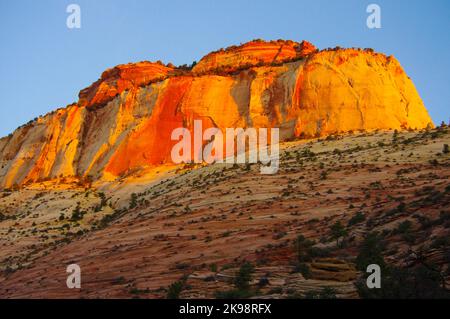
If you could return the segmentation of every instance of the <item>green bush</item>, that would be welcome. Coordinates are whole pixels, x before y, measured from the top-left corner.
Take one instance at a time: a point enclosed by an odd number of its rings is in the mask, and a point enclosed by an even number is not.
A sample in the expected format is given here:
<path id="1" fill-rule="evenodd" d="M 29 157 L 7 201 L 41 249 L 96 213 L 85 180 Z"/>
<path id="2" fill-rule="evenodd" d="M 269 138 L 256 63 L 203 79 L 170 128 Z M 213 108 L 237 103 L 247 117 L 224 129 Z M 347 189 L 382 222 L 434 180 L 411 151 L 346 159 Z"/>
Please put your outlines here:
<path id="1" fill-rule="evenodd" d="M 303 298 L 306 299 L 336 299 L 336 290 L 333 288 L 329 287 L 325 287 L 320 291 L 309 291 L 304 294 Z"/>
<path id="2" fill-rule="evenodd" d="M 411 221 L 407 220 L 405 220 L 398 225 L 396 229 L 396 233 L 402 234 L 406 234 L 410 232 L 412 227 L 412 225 Z"/>
<path id="3" fill-rule="evenodd" d="M 236 275 L 234 282 L 235 285 L 237 289 L 242 290 L 248 290 L 249 288 L 249 284 L 252 279 L 252 273 L 254 272 L 254 268 L 252 264 L 248 262 L 245 262 L 240 268 Z"/>
<path id="4" fill-rule="evenodd" d="M 245 262 L 236 273 L 234 281 L 235 289 L 224 291 L 219 291 L 215 292 L 215 297 L 218 299 L 238 299 L 247 298 L 251 297 L 254 293 L 250 288 L 250 283 L 252 279 L 252 275 L 254 271 L 254 268 L 252 264 L 248 262 Z"/>
<path id="5" fill-rule="evenodd" d="M 366 217 L 364 213 L 362 212 L 357 212 L 348 222 L 348 226 L 352 226 L 360 223 L 364 221 L 365 221 Z"/>
<path id="6" fill-rule="evenodd" d="M 80 206 L 77 205 L 73 212 L 72 213 L 70 220 L 70 221 L 75 222 L 80 220 L 84 218 L 83 217 L 85 213 L 80 210 Z"/>
<path id="7" fill-rule="evenodd" d="M 311 271 L 309 266 L 305 263 L 301 263 L 296 266 L 296 271 L 302 274 L 302 275 L 305 279 L 309 279 L 311 276 Z"/>
<path id="8" fill-rule="evenodd" d="M 299 235 L 296 240 L 296 246 L 297 258 L 299 263 L 311 261 L 312 257 L 310 253 L 311 251 L 312 246 L 314 245 L 314 241 L 309 240 L 304 237 L 303 235 Z"/>
<path id="9" fill-rule="evenodd" d="M 340 238 L 344 238 L 346 237 L 348 233 L 344 226 L 342 225 L 340 221 L 337 221 L 336 223 L 332 225 L 330 229 L 331 231 L 331 235 L 332 239 L 336 240 L 336 245 L 339 246 L 339 240 Z"/>
<path id="10" fill-rule="evenodd" d="M 384 245 L 380 236 L 376 231 L 371 233 L 367 234 L 362 243 L 360 247 L 359 253 L 356 259 L 356 265 L 358 269 L 364 272 L 366 271 L 368 265 L 373 264 L 377 264 L 383 269 L 385 265 L 384 259 L 382 253 L 384 249 Z"/>
<path id="11" fill-rule="evenodd" d="M 135 208 L 137 205 L 137 195 L 134 193 L 131 194 L 131 195 L 129 207 L 131 209 Z"/>
<path id="12" fill-rule="evenodd" d="M 167 294 L 167 299 L 178 299 L 180 294 L 182 291 L 184 287 L 185 283 L 184 281 L 176 281 L 169 286 Z"/>

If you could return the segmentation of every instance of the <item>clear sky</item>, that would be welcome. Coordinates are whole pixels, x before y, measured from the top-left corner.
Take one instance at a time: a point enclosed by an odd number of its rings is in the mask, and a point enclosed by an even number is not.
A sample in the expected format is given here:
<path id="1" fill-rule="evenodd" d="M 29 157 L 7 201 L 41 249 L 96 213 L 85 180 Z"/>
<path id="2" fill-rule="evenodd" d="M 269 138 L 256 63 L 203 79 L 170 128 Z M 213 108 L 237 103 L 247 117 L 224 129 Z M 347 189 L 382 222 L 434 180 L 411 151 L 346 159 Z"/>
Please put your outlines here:
<path id="1" fill-rule="evenodd" d="M 305 1 L 295 0 L 226 0 L 221 1 L 205 0 L 190 1 L 152 0 L 0 0 L 0 136 L 10 133 L 18 126 L 38 116 L 76 101 L 79 90 L 94 82 L 106 68 L 119 64 L 144 60 L 170 62 L 178 65 L 198 60 L 207 53 L 222 47 L 245 42 L 255 38 L 274 39 L 308 40 L 319 48 L 334 47 L 371 47 L 377 51 L 396 56 L 415 84 L 434 121 L 438 124 L 443 120 L 448 121 L 450 117 L 450 1 L 356 0 L 309 0 Z M 366 24 L 366 6 L 371 3 L 377 3 L 381 8 L 382 29 L 367 29 Z M 66 8 L 71 2 L 81 6 L 81 29 L 69 29 L 66 25 Z"/>

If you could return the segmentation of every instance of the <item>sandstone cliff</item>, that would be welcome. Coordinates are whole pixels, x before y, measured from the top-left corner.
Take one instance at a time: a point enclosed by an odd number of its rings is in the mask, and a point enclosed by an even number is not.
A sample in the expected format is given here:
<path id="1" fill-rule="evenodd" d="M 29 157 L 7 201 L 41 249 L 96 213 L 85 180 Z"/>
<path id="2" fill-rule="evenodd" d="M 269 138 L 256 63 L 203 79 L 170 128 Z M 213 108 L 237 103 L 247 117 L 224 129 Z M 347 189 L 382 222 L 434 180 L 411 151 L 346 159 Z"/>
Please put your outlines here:
<path id="1" fill-rule="evenodd" d="M 396 59 L 369 50 L 341 49 L 318 51 L 308 42 L 281 41 L 256 41 L 208 54 L 191 70 L 182 70 L 158 63 L 143 62 L 118 66 L 104 72 L 98 81 L 80 92 L 78 103 L 59 109 L 17 129 L 12 135 L 0 139 L 0 185 L 4 187 L 61 176 L 91 176 L 95 179 L 112 180 L 121 175 L 147 167 L 170 162 L 170 151 L 175 142 L 170 139 L 171 130 L 178 127 L 192 127 L 194 119 L 202 120 L 204 127 L 280 127 L 280 139 L 317 136 L 357 130 L 424 128 L 432 122 L 413 84 Z"/>

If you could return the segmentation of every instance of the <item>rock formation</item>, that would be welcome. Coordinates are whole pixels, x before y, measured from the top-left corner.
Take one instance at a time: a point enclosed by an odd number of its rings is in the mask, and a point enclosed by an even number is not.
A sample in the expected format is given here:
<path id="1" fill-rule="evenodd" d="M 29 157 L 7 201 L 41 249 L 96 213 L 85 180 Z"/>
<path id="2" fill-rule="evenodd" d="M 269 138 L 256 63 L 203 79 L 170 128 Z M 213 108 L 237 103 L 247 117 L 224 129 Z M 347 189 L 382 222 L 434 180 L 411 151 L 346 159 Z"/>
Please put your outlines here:
<path id="1" fill-rule="evenodd" d="M 413 84 L 396 59 L 369 50 L 349 49 L 318 50 L 308 42 L 278 41 L 266 42 L 257 40 L 237 47 L 232 47 L 209 54 L 190 70 L 175 68 L 158 63 L 143 62 L 118 66 L 104 72 L 99 80 L 79 93 L 79 102 L 57 110 L 19 128 L 9 136 L 0 139 L 0 185 L 4 187 L 62 176 L 89 176 L 101 180 L 113 180 L 121 175 L 147 167 L 170 163 L 170 151 L 175 142 L 170 139 L 172 129 L 179 127 L 191 128 L 194 120 L 202 120 L 204 129 L 208 127 L 279 127 L 281 139 L 318 136 L 358 130 L 393 129 L 419 129 L 433 124 Z"/>

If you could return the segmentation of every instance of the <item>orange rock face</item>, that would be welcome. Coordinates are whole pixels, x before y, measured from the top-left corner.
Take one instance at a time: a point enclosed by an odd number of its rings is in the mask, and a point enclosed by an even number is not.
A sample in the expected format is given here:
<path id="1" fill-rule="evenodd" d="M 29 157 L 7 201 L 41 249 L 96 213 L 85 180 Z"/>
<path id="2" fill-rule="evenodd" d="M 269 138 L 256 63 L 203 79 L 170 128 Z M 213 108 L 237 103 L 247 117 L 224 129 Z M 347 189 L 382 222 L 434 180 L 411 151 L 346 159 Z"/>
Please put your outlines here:
<path id="1" fill-rule="evenodd" d="M 118 66 L 103 73 L 101 79 L 80 92 L 78 103 L 48 114 L 16 130 L 11 136 L 0 139 L 0 182 L 3 187 L 60 176 L 91 176 L 97 179 L 110 181 L 128 172 L 133 172 L 147 167 L 171 163 L 170 151 L 176 142 L 171 140 L 171 131 L 178 127 L 192 128 L 194 120 L 202 120 L 204 130 L 209 127 L 227 128 L 268 127 L 280 127 L 280 138 L 309 137 L 359 130 L 424 128 L 432 122 L 413 84 L 396 59 L 367 50 L 345 49 L 318 51 L 309 42 L 276 41 L 270 42 L 254 41 L 243 45 L 208 54 L 190 71 L 181 71 L 157 63 L 143 62 Z"/>
<path id="2" fill-rule="evenodd" d="M 145 120 L 132 132 L 125 139 L 125 140 L 114 153 L 104 170 L 114 175 L 118 175 L 130 169 L 151 164 L 162 164 L 170 160 L 171 149 L 175 142 L 171 142 L 171 133 L 175 128 L 183 126 L 183 117 L 181 113 L 177 112 L 177 108 L 183 96 L 189 88 L 192 79 L 184 77 L 179 77 L 168 80 L 167 89 L 159 96 L 153 108 L 152 115 Z"/>
<path id="3" fill-rule="evenodd" d="M 104 72 L 99 80 L 95 82 L 90 86 L 80 91 L 79 96 L 79 105 L 86 107 L 94 107 L 103 105 L 111 100 L 116 96 L 126 90 L 148 84 L 153 81 L 160 79 L 165 78 L 172 69 L 159 63 L 143 62 L 133 63 L 123 65 L 119 65 Z"/>

